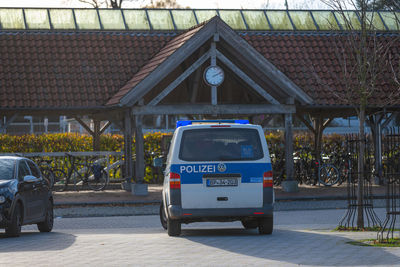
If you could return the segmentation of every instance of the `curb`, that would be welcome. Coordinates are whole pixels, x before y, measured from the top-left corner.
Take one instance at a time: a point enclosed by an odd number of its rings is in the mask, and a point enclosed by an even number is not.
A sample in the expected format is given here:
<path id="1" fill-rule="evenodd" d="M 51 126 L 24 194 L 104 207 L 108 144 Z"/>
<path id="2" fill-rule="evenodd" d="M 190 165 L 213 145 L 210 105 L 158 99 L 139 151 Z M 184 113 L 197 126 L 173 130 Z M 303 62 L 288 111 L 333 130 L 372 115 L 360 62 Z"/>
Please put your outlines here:
<path id="1" fill-rule="evenodd" d="M 53 207 L 57 208 L 77 207 L 84 206 L 128 206 L 151 205 L 158 205 L 161 203 L 161 199 L 156 201 L 118 201 L 110 202 L 106 201 L 94 202 L 63 202 L 55 203 Z M 275 201 L 278 202 L 303 201 L 336 201 L 336 200 L 340 201 L 347 200 L 347 197 L 343 196 L 312 196 L 308 197 L 294 197 L 276 198 Z M 385 195 L 377 195 L 372 197 L 372 199 L 385 199 Z"/>

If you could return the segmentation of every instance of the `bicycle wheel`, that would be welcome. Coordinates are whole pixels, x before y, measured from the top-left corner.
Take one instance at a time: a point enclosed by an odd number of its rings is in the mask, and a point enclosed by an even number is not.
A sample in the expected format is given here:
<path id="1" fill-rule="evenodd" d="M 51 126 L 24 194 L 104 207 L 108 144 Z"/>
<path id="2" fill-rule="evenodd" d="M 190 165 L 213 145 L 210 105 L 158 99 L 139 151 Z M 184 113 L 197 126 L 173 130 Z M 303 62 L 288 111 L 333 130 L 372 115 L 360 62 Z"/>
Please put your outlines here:
<path id="1" fill-rule="evenodd" d="M 101 170 L 100 174 L 95 175 L 95 174 L 91 168 L 88 168 L 87 172 L 85 174 L 85 178 L 87 182 L 88 186 L 91 190 L 98 191 L 102 190 L 106 187 L 108 183 L 108 179 L 107 174 L 104 170 Z"/>
<path id="2" fill-rule="evenodd" d="M 47 181 L 49 188 L 52 189 L 54 185 L 55 181 L 55 177 L 53 171 L 50 169 L 42 169 L 43 178 Z"/>
<path id="3" fill-rule="evenodd" d="M 324 164 L 319 168 L 319 172 L 318 174 L 319 182 L 325 185 L 326 186 L 331 186 L 335 184 L 339 181 L 340 177 L 339 171 L 338 170 L 334 165 L 330 164 Z"/>
<path id="4" fill-rule="evenodd" d="M 57 169 L 53 169 L 55 170 L 52 170 L 54 177 L 54 184 L 53 189 L 57 192 L 61 192 L 65 190 L 67 186 L 68 182 L 67 180 L 67 176 L 63 170 Z"/>

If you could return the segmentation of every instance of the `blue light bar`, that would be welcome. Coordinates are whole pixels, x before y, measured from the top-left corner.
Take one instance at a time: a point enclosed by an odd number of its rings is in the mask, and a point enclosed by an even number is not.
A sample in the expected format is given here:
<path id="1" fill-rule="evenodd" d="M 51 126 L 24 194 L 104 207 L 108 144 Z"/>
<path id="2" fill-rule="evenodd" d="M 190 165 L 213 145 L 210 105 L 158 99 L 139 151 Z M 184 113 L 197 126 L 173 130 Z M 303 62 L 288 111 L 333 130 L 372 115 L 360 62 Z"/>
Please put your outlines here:
<path id="1" fill-rule="evenodd" d="M 194 123 L 228 123 L 245 124 L 249 124 L 249 121 L 247 120 L 184 120 L 182 121 L 177 121 L 176 126 L 176 128 L 183 126 L 186 126 L 191 125 Z"/>

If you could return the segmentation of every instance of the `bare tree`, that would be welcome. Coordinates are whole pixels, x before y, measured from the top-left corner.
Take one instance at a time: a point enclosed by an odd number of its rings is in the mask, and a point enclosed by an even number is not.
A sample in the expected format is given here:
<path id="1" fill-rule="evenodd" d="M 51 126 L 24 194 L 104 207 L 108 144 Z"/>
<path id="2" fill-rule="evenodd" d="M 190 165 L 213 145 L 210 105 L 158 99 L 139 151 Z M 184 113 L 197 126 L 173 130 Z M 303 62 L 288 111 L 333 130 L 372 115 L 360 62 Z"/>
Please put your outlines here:
<path id="1" fill-rule="evenodd" d="M 129 2 L 136 1 L 138 0 L 79 0 L 80 2 L 85 3 L 90 5 L 94 8 L 98 8 L 102 7 L 118 9 L 122 7 L 122 3 L 124 2 L 131 1 Z"/>
<path id="2" fill-rule="evenodd" d="M 394 46 L 399 45 L 398 39 L 392 38 L 387 38 L 379 36 L 373 22 L 373 17 L 378 15 L 371 11 L 372 1 L 366 0 L 321 0 L 335 11 L 340 21 L 344 22 L 341 26 L 347 31 L 345 35 L 338 35 L 334 42 L 337 58 L 339 62 L 341 71 L 335 75 L 339 81 L 347 89 L 344 91 L 339 91 L 332 88 L 319 76 L 316 71 L 311 71 L 319 84 L 330 90 L 333 95 L 353 106 L 355 105 L 359 120 L 359 134 L 362 139 L 365 135 L 366 109 L 371 98 L 376 96 L 379 82 L 383 79 L 391 79 L 393 83 L 398 83 L 398 62 L 399 58 L 393 52 Z M 364 147 L 365 143 L 361 142 L 359 148 L 358 166 L 357 213 L 357 228 L 364 228 L 364 213 L 363 209 L 364 197 Z M 379 103 L 382 105 L 389 105 L 391 101 L 399 101 L 399 89 L 388 97 L 386 103 Z M 359 23 L 352 19 L 351 13 L 347 11 L 354 8 L 359 7 L 357 11 L 359 19 Z"/>
<path id="3" fill-rule="evenodd" d="M 143 7 L 148 8 L 183 8 L 183 6 L 182 6 L 175 1 L 177 0 L 154 0 L 156 1 L 151 0 L 149 4 Z M 190 7 L 185 7 L 188 8 Z"/>

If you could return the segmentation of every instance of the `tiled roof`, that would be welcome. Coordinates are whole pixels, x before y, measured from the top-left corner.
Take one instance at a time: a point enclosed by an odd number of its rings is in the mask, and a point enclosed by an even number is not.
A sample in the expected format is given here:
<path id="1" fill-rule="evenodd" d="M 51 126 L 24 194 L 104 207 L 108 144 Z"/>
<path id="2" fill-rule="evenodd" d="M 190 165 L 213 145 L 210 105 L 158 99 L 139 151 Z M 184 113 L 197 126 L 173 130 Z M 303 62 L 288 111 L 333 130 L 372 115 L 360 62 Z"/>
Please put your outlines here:
<path id="1" fill-rule="evenodd" d="M 175 34 L 151 33 L 124 33 L 120 34 L 116 32 L 71 32 L 67 33 L 55 32 L 44 33 L 40 32 L 0 32 L 0 108 L 83 108 L 104 106 L 106 102 L 128 82 L 141 67 L 172 39 Z"/>
<path id="2" fill-rule="evenodd" d="M 54 32 L 0 32 L 0 109 L 25 108 L 81 108 L 98 107 L 117 103 L 124 94 L 177 49 L 201 27 L 177 36 L 174 32 Z M 341 69 L 334 40 L 338 35 L 328 34 L 298 34 L 284 33 L 265 34 L 250 32 L 239 32 L 243 38 L 296 84 L 314 99 L 316 105 L 346 105 L 350 103 L 343 98 L 348 92 L 344 79 L 340 77 Z M 376 92 L 372 99 L 378 104 L 384 103 L 394 88 L 389 79 L 384 77 L 379 80 L 379 84 L 383 91 Z M 391 53 L 398 57 L 400 53 L 400 45 L 394 45 Z"/>
<path id="3" fill-rule="evenodd" d="M 358 96 L 356 90 L 356 85 L 350 86 L 353 90 L 349 88 L 350 81 L 355 82 L 356 72 L 350 73 L 355 65 L 354 58 L 348 54 L 344 53 L 341 44 L 346 43 L 347 37 L 339 34 L 260 34 L 245 33 L 240 35 L 305 92 L 314 99 L 316 105 L 326 106 L 349 105 L 358 103 Z M 382 71 L 378 76 L 376 88 L 370 98 L 369 104 L 375 106 L 396 104 L 400 104 L 400 88 L 393 83 L 393 71 Z M 394 66 L 399 72 L 400 48 L 400 43 L 399 36 L 391 36 L 383 35 L 378 37 L 383 44 L 397 39 L 397 43 L 391 44 L 391 52 L 393 59 Z M 347 74 L 344 76 L 344 68 L 340 67 L 347 61 Z M 385 65 L 382 69 L 389 70 L 389 66 Z M 350 52 L 348 45 L 344 51 Z"/>

